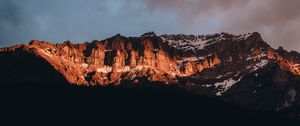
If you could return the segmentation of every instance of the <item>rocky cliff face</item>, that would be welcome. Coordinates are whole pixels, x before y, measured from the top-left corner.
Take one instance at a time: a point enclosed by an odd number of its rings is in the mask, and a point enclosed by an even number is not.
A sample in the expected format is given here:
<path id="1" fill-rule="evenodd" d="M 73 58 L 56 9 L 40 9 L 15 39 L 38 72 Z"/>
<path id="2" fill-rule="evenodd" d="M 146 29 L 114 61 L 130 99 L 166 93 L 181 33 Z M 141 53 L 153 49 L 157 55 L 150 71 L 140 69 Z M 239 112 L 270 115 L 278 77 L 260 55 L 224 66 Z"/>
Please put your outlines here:
<path id="1" fill-rule="evenodd" d="M 262 40 L 259 33 L 251 33 L 239 35 L 234 35 L 226 33 L 222 33 L 210 35 L 164 35 L 158 36 L 152 32 L 148 32 L 139 37 L 126 37 L 119 35 L 100 41 L 96 40 L 89 43 L 77 44 L 73 44 L 68 41 L 61 44 L 54 44 L 47 42 L 34 40 L 26 45 L 18 45 L 11 47 L 0 49 L 0 64 L 6 62 L 3 56 L 9 53 L 17 53 L 16 58 L 21 53 L 31 54 L 46 61 L 72 85 L 81 85 L 92 86 L 99 85 L 103 86 L 108 85 L 121 85 L 125 82 L 131 82 L 138 85 L 142 84 L 142 80 L 147 80 L 150 82 L 157 82 L 168 85 L 172 84 L 196 93 L 212 96 L 221 96 L 227 100 L 234 101 L 244 106 L 249 106 L 260 109 L 265 108 L 275 110 L 279 110 L 296 105 L 300 103 L 298 99 L 300 90 L 299 86 L 300 66 L 300 54 L 294 51 L 288 52 L 281 48 L 275 50 Z M 251 106 L 255 102 L 260 104 Z"/>

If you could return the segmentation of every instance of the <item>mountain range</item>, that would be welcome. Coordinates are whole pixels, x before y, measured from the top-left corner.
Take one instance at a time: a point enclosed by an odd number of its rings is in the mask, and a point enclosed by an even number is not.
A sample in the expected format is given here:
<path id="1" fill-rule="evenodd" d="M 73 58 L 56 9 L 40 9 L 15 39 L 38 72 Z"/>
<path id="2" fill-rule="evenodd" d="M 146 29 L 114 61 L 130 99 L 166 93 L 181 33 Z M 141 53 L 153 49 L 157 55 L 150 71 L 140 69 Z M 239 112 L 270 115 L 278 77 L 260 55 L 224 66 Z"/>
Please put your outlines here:
<path id="1" fill-rule="evenodd" d="M 137 37 L 125 37 L 118 34 L 110 38 L 77 44 L 66 41 L 60 44 L 55 44 L 44 41 L 33 40 L 28 44 L 21 44 L 9 47 L 0 48 L 0 82 L 3 82 L 1 86 L 28 86 L 25 84 L 37 85 L 62 86 L 69 85 L 83 87 L 121 87 L 125 88 L 146 87 L 157 87 L 161 86 L 172 87 L 182 90 L 186 92 L 209 97 L 222 99 L 224 101 L 236 104 L 241 107 L 251 109 L 263 111 L 288 111 L 294 114 L 294 116 L 299 116 L 300 99 L 300 54 L 295 51 L 286 51 L 281 47 L 274 49 L 262 39 L 260 34 L 256 32 L 237 35 L 226 33 L 221 33 L 205 35 L 186 35 L 182 34 L 162 35 L 158 36 L 153 32 L 149 32 Z"/>

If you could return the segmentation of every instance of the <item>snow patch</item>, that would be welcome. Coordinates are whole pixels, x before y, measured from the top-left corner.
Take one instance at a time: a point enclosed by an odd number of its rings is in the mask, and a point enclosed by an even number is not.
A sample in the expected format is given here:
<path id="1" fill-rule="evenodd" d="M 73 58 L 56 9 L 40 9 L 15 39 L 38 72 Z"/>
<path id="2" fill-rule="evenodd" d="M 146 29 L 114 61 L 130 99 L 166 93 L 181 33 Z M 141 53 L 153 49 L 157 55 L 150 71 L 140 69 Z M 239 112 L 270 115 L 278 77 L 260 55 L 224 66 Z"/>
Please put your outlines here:
<path id="1" fill-rule="evenodd" d="M 176 40 L 170 36 L 166 37 L 161 36 L 160 38 L 164 41 L 162 42 L 164 42 L 171 46 L 171 47 L 178 48 L 182 49 L 186 51 L 198 49 L 198 50 L 203 49 L 205 45 L 207 42 L 207 40 L 205 40 L 202 38 L 198 36 L 194 36 L 193 38 L 185 38 L 185 37 L 182 39 Z"/>
<path id="2" fill-rule="evenodd" d="M 269 60 L 265 59 L 261 60 L 259 61 L 261 62 L 256 63 L 253 67 L 253 71 L 255 71 L 266 66 L 268 64 Z"/>
<path id="3" fill-rule="evenodd" d="M 143 65 L 139 65 L 137 66 L 130 71 L 140 71 L 144 69 L 145 68 L 149 68 L 151 66 Z"/>
<path id="4" fill-rule="evenodd" d="M 85 63 L 83 63 L 81 65 L 83 68 L 87 68 L 89 65 Z"/>
<path id="5" fill-rule="evenodd" d="M 254 58 L 252 56 L 248 56 L 246 60 L 247 61 L 252 60 Z"/>
<path id="6" fill-rule="evenodd" d="M 112 72 L 112 67 L 108 66 L 105 66 L 101 68 L 97 68 L 97 72 L 102 73 L 108 73 Z"/>
<path id="7" fill-rule="evenodd" d="M 267 54 L 265 53 L 263 53 L 255 57 L 256 58 L 259 59 L 266 57 L 267 57 Z M 246 60 L 247 61 L 254 59 L 254 58 L 253 56 L 248 56 Z"/>
<path id="8" fill-rule="evenodd" d="M 44 49 L 39 49 L 40 51 L 49 57 L 52 57 L 52 54 L 48 51 L 42 50 Z"/>
<path id="9" fill-rule="evenodd" d="M 210 54 L 208 55 L 206 56 L 209 57 L 210 57 L 214 54 Z"/>
<path id="10" fill-rule="evenodd" d="M 219 89 L 221 89 L 216 92 L 216 96 L 220 96 L 225 92 L 231 87 L 242 79 L 242 77 L 241 77 L 237 80 L 235 80 L 231 78 L 223 81 L 224 82 L 218 82 L 214 84 L 215 88 Z"/>
<path id="11" fill-rule="evenodd" d="M 207 88 L 212 87 L 212 85 L 210 84 L 205 84 L 201 86 Z"/>
<path id="12" fill-rule="evenodd" d="M 300 64 L 292 64 L 294 65 L 290 65 L 293 67 L 300 67 Z"/>
<path id="13" fill-rule="evenodd" d="M 131 70 L 130 66 L 126 66 L 123 68 L 123 72 L 129 72 Z"/>
<path id="14" fill-rule="evenodd" d="M 245 40 L 249 38 L 253 33 L 247 33 L 245 34 L 239 35 L 238 39 L 241 40 Z"/>
<path id="15" fill-rule="evenodd" d="M 153 52 L 158 52 L 160 50 L 158 49 L 153 49 Z"/>
<path id="16" fill-rule="evenodd" d="M 219 75 L 215 78 L 219 79 L 223 77 L 222 75 Z"/>
<path id="17" fill-rule="evenodd" d="M 204 59 L 204 57 L 186 57 L 184 58 L 183 58 L 177 61 L 179 63 L 185 62 L 188 61 L 196 61 Z"/>
<path id="18" fill-rule="evenodd" d="M 104 52 L 111 52 L 113 50 L 109 49 L 105 49 L 107 50 L 104 50 Z"/>
<path id="19" fill-rule="evenodd" d="M 117 72 L 122 73 L 129 72 L 131 70 L 130 66 L 125 66 L 124 68 L 118 69 L 117 68 Z"/>

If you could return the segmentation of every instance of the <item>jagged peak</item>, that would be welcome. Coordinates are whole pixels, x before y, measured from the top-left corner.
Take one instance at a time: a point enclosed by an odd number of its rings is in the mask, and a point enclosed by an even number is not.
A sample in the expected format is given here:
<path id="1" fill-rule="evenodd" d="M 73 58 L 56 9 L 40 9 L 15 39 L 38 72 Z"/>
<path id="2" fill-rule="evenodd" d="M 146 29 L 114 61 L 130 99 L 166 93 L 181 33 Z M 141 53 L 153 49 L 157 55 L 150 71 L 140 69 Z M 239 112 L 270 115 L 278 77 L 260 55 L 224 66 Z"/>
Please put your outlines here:
<path id="1" fill-rule="evenodd" d="M 261 37 L 261 34 L 258 32 L 252 32 L 251 34 L 255 36 Z"/>
<path id="2" fill-rule="evenodd" d="M 251 32 L 253 33 L 247 33 L 247 35 L 244 35 L 248 38 L 246 39 L 251 38 L 258 40 L 259 41 L 263 41 L 260 33 L 256 32 Z"/>
<path id="3" fill-rule="evenodd" d="M 39 47 L 46 47 L 53 46 L 53 44 L 49 42 L 45 41 L 35 40 L 31 40 L 28 45 L 30 46 Z"/>
<path id="4" fill-rule="evenodd" d="M 24 44 L 16 44 L 18 45 L 14 45 L 9 47 L 4 47 L 0 48 L 0 52 L 14 51 L 16 51 L 16 49 L 23 48 L 27 45 Z"/>
<path id="5" fill-rule="evenodd" d="M 114 36 L 118 37 L 123 36 L 119 33 L 118 33 Z"/>
<path id="6" fill-rule="evenodd" d="M 29 45 L 37 45 L 50 44 L 49 42 L 37 40 L 31 40 L 29 43 Z"/>
<path id="7" fill-rule="evenodd" d="M 119 33 L 117 33 L 117 34 L 105 40 L 116 39 L 121 39 L 128 38 L 124 36 Z"/>
<path id="8" fill-rule="evenodd" d="M 141 37 L 156 37 L 157 36 L 154 31 L 149 31 L 151 32 L 147 32 L 141 35 Z"/>
<path id="9" fill-rule="evenodd" d="M 64 41 L 63 44 L 66 45 L 72 45 L 72 41 L 71 43 L 68 39 L 67 41 Z"/>

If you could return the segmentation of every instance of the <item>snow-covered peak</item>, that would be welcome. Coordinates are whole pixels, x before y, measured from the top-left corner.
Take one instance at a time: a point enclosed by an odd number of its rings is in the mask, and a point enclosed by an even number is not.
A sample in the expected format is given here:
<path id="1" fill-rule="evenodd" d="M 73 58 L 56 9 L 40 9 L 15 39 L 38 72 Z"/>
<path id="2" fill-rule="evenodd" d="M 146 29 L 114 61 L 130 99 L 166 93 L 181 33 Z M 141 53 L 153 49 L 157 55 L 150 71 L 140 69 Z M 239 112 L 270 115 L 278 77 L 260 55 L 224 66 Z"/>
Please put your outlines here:
<path id="1" fill-rule="evenodd" d="M 228 40 L 235 41 L 240 41 L 248 39 L 253 33 L 249 33 L 238 35 L 234 35 L 227 33 L 223 32 L 222 33 L 203 35 L 186 35 L 182 34 L 162 35 L 160 37 L 163 41 L 172 47 L 186 51 L 192 50 L 199 50 L 204 48 L 207 46 L 220 42 Z"/>
<path id="2" fill-rule="evenodd" d="M 160 38 L 165 42 L 172 47 L 185 50 L 185 51 L 197 49 L 203 49 L 207 41 L 204 36 L 200 36 L 188 35 L 178 34 L 180 35 L 162 35 Z"/>

